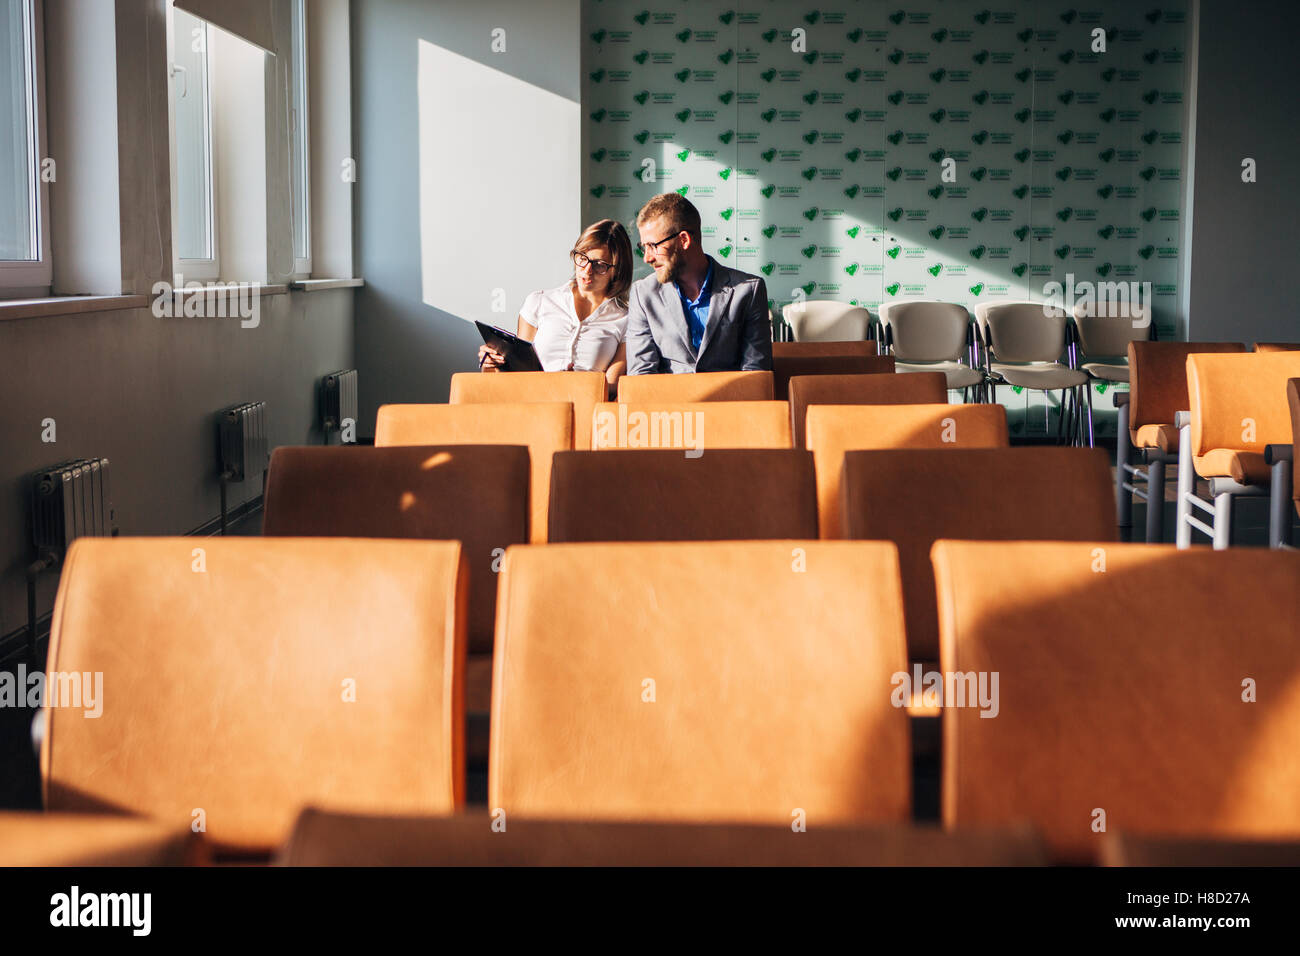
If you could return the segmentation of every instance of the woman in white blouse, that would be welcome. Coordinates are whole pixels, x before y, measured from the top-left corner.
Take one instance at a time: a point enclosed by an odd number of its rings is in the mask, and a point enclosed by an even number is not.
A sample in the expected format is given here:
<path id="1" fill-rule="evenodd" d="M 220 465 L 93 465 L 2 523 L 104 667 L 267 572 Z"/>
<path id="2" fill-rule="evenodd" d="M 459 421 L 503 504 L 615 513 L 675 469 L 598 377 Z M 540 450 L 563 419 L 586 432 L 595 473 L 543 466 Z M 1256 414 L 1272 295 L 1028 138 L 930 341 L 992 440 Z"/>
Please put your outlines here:
<path id="1" fill-rule="evenodd" d="M 589 370 L 604 371 L 611 390 L 626 368 L 624 337 L 627 324 L 627 299 L 632 277 L 632 250 L 627 232 L 620 222 L 606 218 L 586 228 L 569 254 L 574 264 L 574 277 L 559 287 L 531 292 L 521 308 L 516 334 L 533 342 L 544 371 Z M 504 360 L 501 353 L 486 344 L 479 349 L 480 369 L 485 372 L 499 372 Z"/>

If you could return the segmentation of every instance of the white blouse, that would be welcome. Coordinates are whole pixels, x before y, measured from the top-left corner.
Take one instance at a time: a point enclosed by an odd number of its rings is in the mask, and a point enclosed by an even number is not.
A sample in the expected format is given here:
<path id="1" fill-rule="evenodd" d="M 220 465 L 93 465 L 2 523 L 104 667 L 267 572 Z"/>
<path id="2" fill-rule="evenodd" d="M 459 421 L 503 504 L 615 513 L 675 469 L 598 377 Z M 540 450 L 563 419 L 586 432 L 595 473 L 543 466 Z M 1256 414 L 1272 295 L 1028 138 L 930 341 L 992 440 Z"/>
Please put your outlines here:
<path id="1" fill-rule="evenodd" d="M 553 289 L 536 291 L 528 295 L 520 311 L 521 318 L 537 329 L 533 345 L 545 371 L 582 370 L 606 371 L 626 333 L 628 309 L 609 297 L 584 320 L 579 321 L 575 312 L 572 282 Z"/>

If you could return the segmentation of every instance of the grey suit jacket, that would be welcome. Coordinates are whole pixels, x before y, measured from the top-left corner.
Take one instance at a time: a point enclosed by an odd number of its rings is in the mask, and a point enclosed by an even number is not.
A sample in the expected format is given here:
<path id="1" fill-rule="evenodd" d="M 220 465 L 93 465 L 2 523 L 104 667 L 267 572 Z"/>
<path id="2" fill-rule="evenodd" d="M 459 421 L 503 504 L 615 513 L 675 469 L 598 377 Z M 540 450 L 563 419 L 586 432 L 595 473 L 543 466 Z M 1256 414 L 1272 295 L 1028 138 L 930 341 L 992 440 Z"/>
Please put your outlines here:
<path id="1" fill-rule="evenodd" d="M 723 265 L 709 256 L 713 269 L 709 314 L 698 353 L 691 346 L 685 311 L 675 283 L 661 284 L 652 273 L 631 286 L 626 336 L 627 374 L 642 374 L 753 370 L 772 369 L 771 329 L 765 280 Z"/>

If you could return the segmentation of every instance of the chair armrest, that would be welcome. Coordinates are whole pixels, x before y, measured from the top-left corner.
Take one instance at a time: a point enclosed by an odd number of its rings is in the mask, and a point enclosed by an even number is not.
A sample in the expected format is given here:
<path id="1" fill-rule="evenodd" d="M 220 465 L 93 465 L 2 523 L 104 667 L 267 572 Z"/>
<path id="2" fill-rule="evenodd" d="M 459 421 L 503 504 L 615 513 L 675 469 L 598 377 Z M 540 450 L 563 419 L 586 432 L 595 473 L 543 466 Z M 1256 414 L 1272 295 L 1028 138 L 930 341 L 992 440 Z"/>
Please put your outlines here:
<path id="1" fill-rule="evenodd" d="M 1269 444 L 1265 446 L 1264 454 L 1266 463 L 1272 465 L 1285 461 L 1288 462 L 1293 461 L 1293 444 Z"/>

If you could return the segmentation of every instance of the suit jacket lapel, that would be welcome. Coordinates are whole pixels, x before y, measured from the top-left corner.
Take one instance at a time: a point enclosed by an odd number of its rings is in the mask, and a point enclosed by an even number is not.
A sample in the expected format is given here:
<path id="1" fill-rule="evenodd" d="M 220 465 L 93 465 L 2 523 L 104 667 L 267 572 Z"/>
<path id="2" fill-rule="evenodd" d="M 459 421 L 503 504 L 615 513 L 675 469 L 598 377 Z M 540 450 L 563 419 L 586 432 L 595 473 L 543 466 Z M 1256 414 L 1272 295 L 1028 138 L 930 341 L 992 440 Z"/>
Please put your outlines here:
<path id="1" fill-rule="evenodd" d="M 695 350 L 691 347 L 684 309 L 676 285 L 670 282 L 658 285 L 659 297 L 662 305 L 661 312 L 664 328 L 675 335 L 681 344 L 684 354 L 695 357 Z"/>
<path id="2" fill-rule="evenodd" d="M 714 261 L 713 265 L 714 271 L 711 282 L 713 287 L 710 299 L 709 312 L 697 359 L 704 354 L 712 336 L 729 306 L 732 293 L 734 288 L 727 280 L 725 267 Z"/>

